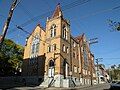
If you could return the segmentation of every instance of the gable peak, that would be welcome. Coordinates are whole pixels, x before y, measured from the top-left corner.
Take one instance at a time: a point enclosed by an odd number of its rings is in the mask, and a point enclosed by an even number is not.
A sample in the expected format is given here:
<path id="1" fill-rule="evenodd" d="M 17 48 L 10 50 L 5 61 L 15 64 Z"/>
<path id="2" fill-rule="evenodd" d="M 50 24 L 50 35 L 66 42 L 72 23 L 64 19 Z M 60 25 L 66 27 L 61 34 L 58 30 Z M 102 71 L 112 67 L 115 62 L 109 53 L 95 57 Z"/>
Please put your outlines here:
<path id="1" fill-rule="evenodd" d="M 52 16 L 52 18 L 59 17 L 59 16 L 63 16 L 62 11 L 60 5 L 60 3 L 58 3 L 54 12 Z"/>

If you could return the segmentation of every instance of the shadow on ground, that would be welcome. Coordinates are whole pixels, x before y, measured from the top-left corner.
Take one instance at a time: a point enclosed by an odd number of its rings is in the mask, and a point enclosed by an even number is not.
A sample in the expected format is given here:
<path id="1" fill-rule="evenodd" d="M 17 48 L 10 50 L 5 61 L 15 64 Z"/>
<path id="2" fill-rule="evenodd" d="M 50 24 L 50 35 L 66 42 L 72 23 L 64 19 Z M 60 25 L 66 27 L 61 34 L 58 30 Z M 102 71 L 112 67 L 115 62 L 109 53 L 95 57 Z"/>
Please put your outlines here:
<path id="1" fill-rule="evenodd" d="M 27 84 L 29 83 L 25 84 L 27 83 L 17 82 L 7 83 L 3 82 L 3 84 L 1 81 L 0 85 L 0 89 L 4 90 L 18 87 L 35 87 L 41 85 L 39 84 Z M 2 84 L 1 85 L 1 83 L 2 83 Z M 14 90 L 15 90 L 15 89 L 14 88 Z"/>

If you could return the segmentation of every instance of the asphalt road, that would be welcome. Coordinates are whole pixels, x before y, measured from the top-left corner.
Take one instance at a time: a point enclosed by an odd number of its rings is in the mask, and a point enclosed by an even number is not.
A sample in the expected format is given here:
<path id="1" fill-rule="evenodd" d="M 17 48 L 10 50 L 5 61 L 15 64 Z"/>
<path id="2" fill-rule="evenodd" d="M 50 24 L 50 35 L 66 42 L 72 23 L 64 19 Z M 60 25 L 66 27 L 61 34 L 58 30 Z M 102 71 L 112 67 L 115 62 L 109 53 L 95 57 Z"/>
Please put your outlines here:
<path id="1" fill-rule="evenodd" d="M 109 84 L 101 84 L 99 85 L 98 85 L 90 87 L 86 87 L 81 89 L 82 90 L 109 90 L 110 86 Z M 77 90 L 79 90 L 78 88 Z"/>
<path id="2" fill-rule="evenodd" d="M 83 86 L 71 88 L 58 88 L 52 87 L 48 88 L 34 87 L 24 87 L 12 88 L 8 90 L 109 90 L 110 86 L 110 84 L 106 83 L 105 84 L 101 84 L 92 86 Z"/>

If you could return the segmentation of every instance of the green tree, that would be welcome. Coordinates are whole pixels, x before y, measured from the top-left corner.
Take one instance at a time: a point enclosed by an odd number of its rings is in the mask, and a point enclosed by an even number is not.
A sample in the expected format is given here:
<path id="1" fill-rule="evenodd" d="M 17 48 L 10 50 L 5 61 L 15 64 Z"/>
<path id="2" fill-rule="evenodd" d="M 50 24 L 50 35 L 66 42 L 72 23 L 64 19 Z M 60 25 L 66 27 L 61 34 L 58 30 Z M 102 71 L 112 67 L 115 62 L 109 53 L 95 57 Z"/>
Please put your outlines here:
<path id="1" fill-rule="evenodd" d="M 16 43 L 9 39 L 5 39 L 1 48 L 0 53 L 0 75 L 4 76 L 13 75 L 14 75 L 15 72 L 17 72 L 17 70 L 21 67 L 23 58 L 23 47 L 21 45 L 17 45 Z"/>
<path id="2" fill-rule="evenodd" d="M 119 80 L 120 78 L 120 63 L 118 66 L 114 65 L 111 66 L 110 75 L 111 75 L 111 79 L 114 80 Z"/>
<path id="3" fill-rule="evenodd" d="M 118 69 L 120 69 L 120 64 L 118 64 Z"/>

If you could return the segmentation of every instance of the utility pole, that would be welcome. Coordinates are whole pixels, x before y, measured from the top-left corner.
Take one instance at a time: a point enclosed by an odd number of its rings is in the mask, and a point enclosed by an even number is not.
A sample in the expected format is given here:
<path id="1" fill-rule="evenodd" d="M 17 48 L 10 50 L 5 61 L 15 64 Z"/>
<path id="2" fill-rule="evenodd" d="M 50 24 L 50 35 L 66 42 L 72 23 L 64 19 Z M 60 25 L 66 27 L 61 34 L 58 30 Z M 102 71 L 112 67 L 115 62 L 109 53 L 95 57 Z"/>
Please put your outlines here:
<path id="1" fill-rule="evenodd" d="M 99 77 L 98 66 L 99 59 L 96 59 L 97 68 L 97 72 L 98 80 L 98 85 L 99 83 Z"/>
<path id="2" fill-rule="evenodd" d="M 10 22 L 13 14 L 13 12 L 17 4 L 17 1 L 19 0 L 14 0 L 10 8 L 9 12 L 8 17 L 3 27 L 2 34 L 0 36 L 0 49 L 1 51 L 2 44 L 6 35 Z"/>
<path id="3" fill-rule="evenodd" d="M 99 73 L 98 70 L 99 72 L 98 64 L 99 66 L 98 62 L 99 63 L 101 59 L 104 59 L 102 58 L 97 58 L 96 61 L 97 66 L 97 70 L 98 80 L 98 85 L 99 83 Z"/>
<path id="4" fill-rule="evenodd" d="M 89 45 L 93 44 L 98 43 L 98 38 L 93 38 L 89 40 Z"/>
<path id="5" fill-rule="evenodd" d="M 93 80 L 92 82 L 93 78 L 93 67 L 91 55 L 91 51 L 89 52 L 90 54 L 90 58 L 89 56 L 90 64 L 90 75 L 91 73 L 90 77 L 91 83 L 91 87 L 93 84 Z M 93 38 L 89 40 L 89 47 L 93 44 L 98 43 L 98 38 Z"/>
<path id="6" fill-rule="evenodd" d="M 91 87 L 93 84 L 93 80 L 92 82 L 93 78 L 93 63 L 92 65 L 93 61 L 94 57 L 93 59 L 91 52 L 90 54 L 90 72 L 91 76 L 90 74 L 91 83 Z"/>
<path id="7" fill-rule="evenodd" d="M 108 22 L 110 27 L 114 30 L 112 31 L 120 31 L 120 22 L 113 21 L 109 19 L 108 21 L 110 22 Z"/>

